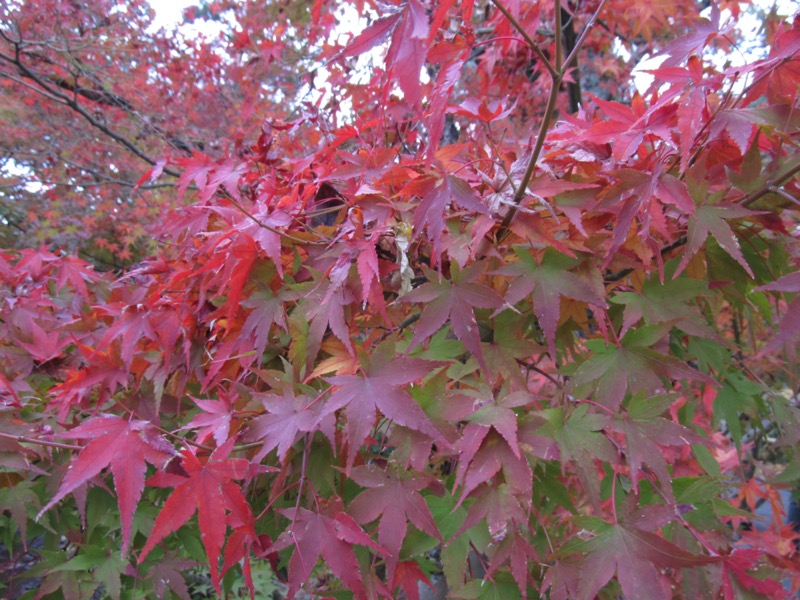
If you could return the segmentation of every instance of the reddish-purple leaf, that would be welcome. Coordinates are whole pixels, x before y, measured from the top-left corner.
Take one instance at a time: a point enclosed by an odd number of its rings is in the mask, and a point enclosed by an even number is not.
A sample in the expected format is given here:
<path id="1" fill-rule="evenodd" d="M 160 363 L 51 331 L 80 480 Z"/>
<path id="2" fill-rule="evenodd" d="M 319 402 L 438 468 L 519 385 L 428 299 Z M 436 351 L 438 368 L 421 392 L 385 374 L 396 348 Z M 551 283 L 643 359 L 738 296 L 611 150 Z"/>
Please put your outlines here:
<path id="1" fill-rule="evenodd" d="M 271 451 L 277 448 L 278 458 L 283 462 L 289 449 L 302 435 L 319 429 L 321 403 L 314 404 L 314 399 L 304 395 L 295 396 L 293 390 L 287 387 L 282 395 L 272 394 L 257 395 L 268 413 L 260 416 L 253 420 L 247 437 L 249 441 L 263 441 L 263 446 L 254 457 L 254 461 L 260 461 Z M 324 428 L 331 434 L 333 427 L 329 427 Z"/>
<path id="2" fill-rule="evenodd" d="M 392 580 L 402 544 L 407 532 L 408 520 L 421 531 L 441 540 L 437 525 L 420 491 L 439 481 L 427 474 L 412 472 L 400 473 L 393 470 L 383 470 L 373 464 L 352 469 L 350 475 L 351 479 L 367 489 L 354 499 L 349 508 L 349 513 L 358 523 L 365 524 L 381 518 L 378 530 L 378 541 L 387 552 L 387 579 Z"/>
<path id="3" fill-rule="evenodd" d="M 502 297 L 492 289 L 474 282 L 481 274 L 484 266 L 480 263 L 476 263 L 459 272 L 455 265 L 451 265 L 452 273 L 451 280 L 443 279 L 437 281 L 438 277 L 433 271 L 427 270 L 429 281 L 400 298 L 404 302 L 419 302 L 426 303 L 421 316 L 416 326 L 409 351 L 437 332 L 449 319 L 455 335 L 475 357 L 482 368 L 487 369 L 481 348 L 477 321 L 474 312 L 474 308 L 500 308 L 504 303 Z"/>
<path id="4" fill-rule="evenodd" d="M 385 553 L 358 525 L 351 516 L 342 511 L 340 500 L 336 499 L 321 504 L 319 513 L 302 508 L 285 509 L 279 512 L 293 521 L 288 529 L 280 535 L 268 552 L 276 552 L 293 545 L 294 550 L 288 566 L 289 570 L 289 585 L 288 596 L 293 597 L 304 583 L 308 580 L 319 557 L 322 556 L 331 572 L 337 577 L 360 598 L 367 598 L 364 587 L 357 558 L 353 550 L 355 544 L 369 547 L 381 553 Z"/>
<path id="5" fill-rule="evenodd" d="M 676 278 L 686 266 L 691 258 L 700 249 L 710 233 L 724 250 L 730 256 L 753 278 L 754 274 L 743 256 L 737 237 L 725 219 L 743 218 L 757 213 L 737 205 L 720 206 L 702 205 L 697 208 L 694 214 L 689 220 L 687 245 L 681 262 L 675 274 Z"/>
<path id="6" fill-rule="evenodd" d="M 326 378 L 328 382 L 337 387 L 322 409 L 321 418 L 343 408 L 347 417 L 346 431 L 349 446 L 347 462 L 348 468 L 352 465 L 360 445 L 368 436 L 374 425 L 377 411 L 398 424 L 424 433 L 446 447 L 450 444 L 416 402 L 401 386 L 419 380 L 441 364 L 419 359 L 393 359 L 391 345 L 387 344 L 374 350 L 370 362 L 362 364 L 364 376 L 348 375 Z"/>
<path id="7" fill-rule="evenodd" d="M 535 314 L 545 334 L 551 357 L 556 358 L 555 338 L 560 312 L 560 298 L 564 296 L 600 307 L 605 307 L 604 288 L 591 278 L 569 271 L 580 263 L 550 249 L 546 250 L 539 263 L 530 252 L 515 249 L 520 261 L 502 268 L 497 272 L 515 277 L 511 281 L 505 301 L 512 306 L 528 295 L 532 295 Z"/>
<path id="8" fill-rule="evenodd" d="M 477 194 L 466 181 L 451 175 L 445 175 L 444 179 L 438 182 L 432 178 L 424 182 L 414 182 L 415 187 L 425 184 L 425 191 L 419 204 L 414 213 L 413 225 L 417 236 L 421 235 L 425 228 L 433 243 L 434 250 L 437 254 L 441 252 L 441 243 L 442 233 L 445 228 L 445 213 L 452 202 L 469 211 L 489 216 L 490 212 Z"/>
<path id="9" fill-rule="evenodd" d="M 376 46 L 382 43 L 388 38 L 403 15 L 401 10 L 393 14 L 383 17 L 379 19 L 370 25 L 354 38 L 338 56 L 342 58 L 359 55 L 369 51 Z"/>

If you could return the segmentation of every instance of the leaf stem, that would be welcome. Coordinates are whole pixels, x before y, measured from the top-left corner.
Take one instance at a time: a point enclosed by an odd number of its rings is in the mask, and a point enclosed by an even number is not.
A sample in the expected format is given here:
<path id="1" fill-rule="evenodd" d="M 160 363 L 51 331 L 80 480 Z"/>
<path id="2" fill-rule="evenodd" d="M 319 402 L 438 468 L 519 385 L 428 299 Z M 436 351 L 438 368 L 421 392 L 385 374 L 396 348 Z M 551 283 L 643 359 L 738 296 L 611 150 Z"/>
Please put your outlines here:
<path id="1" fill-rule="evenodd" d="M 621 457 L 618 449 L 618 458 L 616 463 L 613 469 L 612 477 L 611 500 L 611 504 L 613 519 L 615 524 L 619 524 L 619 523 L 616 505 L 616 496 L 617 474 L 617 470 L 620 465 L 620 459 Z"/>
<path id="2" fill-rule="evenodd" d="M 308 245 L 324 245 L 330 243 L 323 240 L 304 240 L 270 226 L 263 222 L 251 213 L 232 197 L 230 193 L 225 190 L 218 190 L 221 195 L 227 199 L 233 206 L 260 227 L 279 236 L 299 244 Z"/>
<path id="3" fill-rule="evenodd" d="M 269 510 L 276 501 L 293 488 L 301 485 L 302 481 L 298 480 L 289 485 L 284 488 L 277 494 L 273 498 L 255 519 L 256 522 L 260 521 Z"/>
<path id="4" fill-rule="evenodd" d="M 525 361 L 521 359 L 516 359 L 517 363 L 523 366 L 527 369 L 531 370 L 543 376 L 556 386 L 557 388 L 562 389 L 564 384 L 553 377 L 553 376 L 537 366 L 531 363 Z"/>

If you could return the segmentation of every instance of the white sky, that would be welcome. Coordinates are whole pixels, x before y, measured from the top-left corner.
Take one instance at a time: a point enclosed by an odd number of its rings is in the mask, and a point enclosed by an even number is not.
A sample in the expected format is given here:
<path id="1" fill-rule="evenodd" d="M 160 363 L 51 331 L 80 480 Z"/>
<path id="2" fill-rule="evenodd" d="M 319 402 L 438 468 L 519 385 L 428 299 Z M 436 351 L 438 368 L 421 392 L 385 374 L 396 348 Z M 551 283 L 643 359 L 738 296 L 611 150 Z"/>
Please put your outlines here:
<path id="1" fill-rule="evenodd" d="M 165 27 L 169 27 L 180 22 L 182 18 L 182 13 L 183 9 L 194 4 L 193 0 L 152 0 L 151 7 L 156 11 L 156 16 L 153 23 L 156 28 Z"/>

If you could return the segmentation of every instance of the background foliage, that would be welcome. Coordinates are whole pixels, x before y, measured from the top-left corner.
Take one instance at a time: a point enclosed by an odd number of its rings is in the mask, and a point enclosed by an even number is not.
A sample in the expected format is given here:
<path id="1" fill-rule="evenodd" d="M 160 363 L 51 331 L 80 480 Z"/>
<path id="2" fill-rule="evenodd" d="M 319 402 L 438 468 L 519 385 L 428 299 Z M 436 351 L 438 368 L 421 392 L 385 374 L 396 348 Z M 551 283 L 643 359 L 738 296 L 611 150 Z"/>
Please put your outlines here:
<path id="1" fill-rule="evenodd" d="M 454 598 L 780 597 L 798 591 L 796 533 L 786 522 L 780 494 L 800 478 L 797 346 L 800 330 L 798 228 L 800 21 L 735 2 L 502 2 L 214 2 L 186 10 L 186 21 L 214 26 L 219 34 L 194 36 L 152 27 L 152 11 L 145 2 L 4 1 L 0 7 L 1 231 L 6 249 L 0 253 L 0 492 L 6 595 L 19 596 L 23 578 L 39 582 L 25 597 L 187 598 L 201 593 L 204 580 L 219 595 L 309 592 L 330 597 L 418 597 L 420 589 L 440 579 Z M 660 55 L 649 90 L 635 92 L 631 70 L 642 57 Z M 745 52 L 735 23 L 745 15 L 760 19 L 763 41 Z M 752 509 L 771 502 L 774 522 L 753 525 Z"/>

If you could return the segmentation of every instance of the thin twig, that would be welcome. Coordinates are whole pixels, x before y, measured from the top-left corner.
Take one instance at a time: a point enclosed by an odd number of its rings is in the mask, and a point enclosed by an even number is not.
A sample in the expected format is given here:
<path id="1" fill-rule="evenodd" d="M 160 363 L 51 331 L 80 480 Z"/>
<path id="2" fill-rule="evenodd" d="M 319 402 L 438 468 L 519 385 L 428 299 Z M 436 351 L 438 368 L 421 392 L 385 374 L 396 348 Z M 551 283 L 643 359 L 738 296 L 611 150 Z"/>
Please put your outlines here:
<path id="1" fill-rule="evenodd" d="M 78 445 L 66 444 L 31 438 L 21 435 L 16 435 L 0 432 L 0 438 L 8 439 L 23 443 L 35 444 L 42 446 L 51 447 L 68 450 L 78 451 L 83 449 L 83 447 Z"/>
<path id="2" fill-rule="evenodd" d="M 43 89 L 49 99 L 57 99 L 82 117 L 94 127 L 126 148 L 138 157 L 154 167 L 158 162 L 125 137 L 109 128 L 96 119 L 77 102 L 77 96 L 71 97 L 54 88 L 37 73 L 25 65 L 20 58 L 19 45 L 17 44 L 15 57 L 0 52 L 0 59 L 14 65 L 23 76 L 35 82 L 42 90 L 35 90 L 40 94 Z M 180 174 L 176 171 L 166 168 L 162 172 L 177 178 Z"/>
<path id="3" fill-rule="evenodd" d="M 768 179 L 759 189 L 749 194 L 739 202 L 740 205 L 746 207 L 752 204 L 765 195 L 773 191 L 773 188 L 780 186 L 800 171 L 800 153 L 792 160 L 788 161 L 788 169 L 772 178 Z"/>
<path id="4" fill-rule="evenodd" d="M 537 43 L 533 40 L 522 26 L 506 8 L 497 0 L 491 0 L 492 2 L 509 21 L 512 26 L 520 33 L 528 45 L 537 56 L 543 63 L 553 79 L 558 78 L 558 73 L 549 61 Z"/>
<path id="5" fill-rule="evenodd" d="M 601 0 L 601 1 L 597 8 L 594 12 L 585 26 L 581 34 L 570 53 L 565 60 L 562 67 L 562 71 L 566 71 L 570 66 L 571 62 L 574 60 L 586 39 L 590 30 L 592 29 L 594 24 L 597 20 L 607 1 L 608 0 Z"/>

